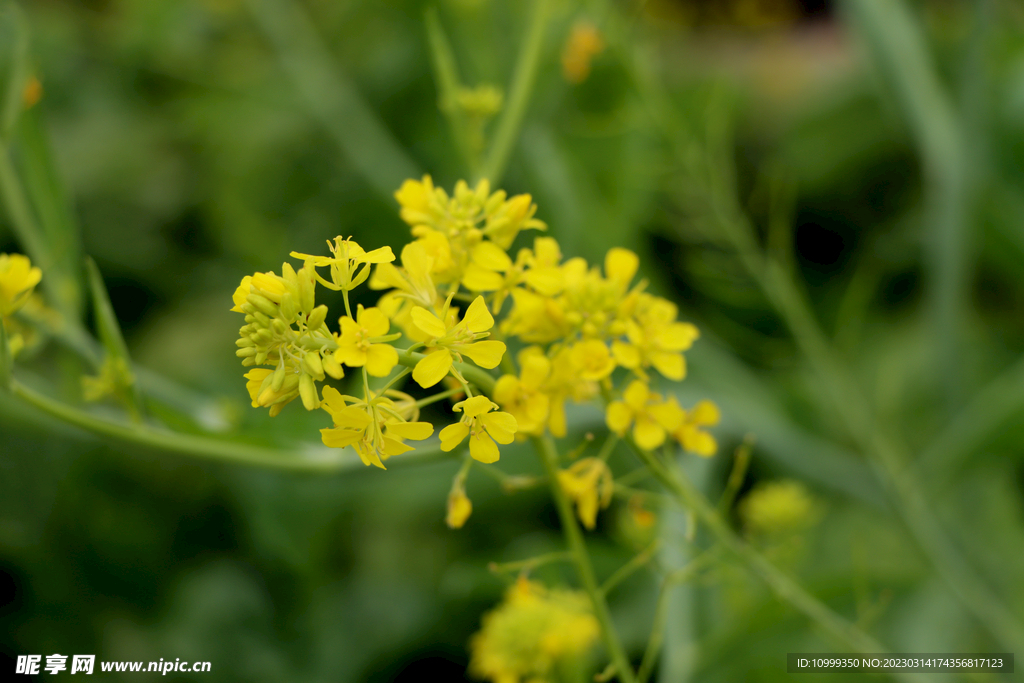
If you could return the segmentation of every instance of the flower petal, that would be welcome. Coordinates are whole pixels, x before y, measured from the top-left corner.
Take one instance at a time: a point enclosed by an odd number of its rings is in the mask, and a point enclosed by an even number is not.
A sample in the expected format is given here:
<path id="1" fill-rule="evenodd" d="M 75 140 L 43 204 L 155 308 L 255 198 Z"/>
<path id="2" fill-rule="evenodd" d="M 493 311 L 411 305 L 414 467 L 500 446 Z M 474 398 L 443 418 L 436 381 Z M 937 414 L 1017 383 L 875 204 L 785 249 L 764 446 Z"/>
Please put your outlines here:
<path id="1" fill-rule="evenodd" d="M 442 451 L 449 452 L 459 445 L 470 433 L 469 426 L 463 422 L 460 422 L 446 426 L 439 434 L 441 442 L 441 447 Z"/>
<path id="2" fill-rule="evenodd" d="M 482 296 L 478 296 L 469 306 L 464 316 L 463 321 L 469 330 L 475 333 L 489 330 L 494 324 L 494 320 L 490 313 Z"/>
<path id="3" fill-rule="evenodd" d="M 636 424 L 633 430 L 633 437 L 639 447 L 645 450 L 653 450 L 664 443 L 666 436 L 665 430 L 655 421 L 645 416 L 638 416 Z"/>
<path id="4" fill-rule="evenodd" d="M 413 378 L 422 388 L 428 388 L 440 382 L 450 371 L 452 364 L 452 357 L 450 351 L 446 348 L 439 348 L 434 352 L 427 355 L 416 364 L 413 373 Z"/>
<path id="5" fill-rule="evenodd" d="M 607 406 L 606 413 L 606 423 L 609 428 L 620 436 L 624 435 L 633 419 L 633 411 L 624 403 L 620 401 L 614 401 Z"/>
<path id="6" fill-rule="evenodd" d="M 422 331 L 428 335 L 435 338 L 443 337 L 447 333 L 447 329 L 444 323 L 434 314 L 419 306 L 416 306 L 411 309 L 410 315 L 415 325 Z"/>
<path id="7" fill-rule="evenodd" d="M 376 307 L 365 309 L 360 305 L 359 310 L 357 315 L 359 327 L 366 330 L 369 337 L 377 337 L 386 335 L 390 328 L 390 322 L 385 314 L 380 309 Z"/>
<path id="8" fill-rule="evenodd" d="M 433 432 L 434 428 L 432 424 L 425 422 L 394 422 L 387 425 L 387 433 L 402 439 L 423 440 L 429 437 Z"/>
<path id="9" fill-rule="evenodd" d="M 482 431 L 470 438 L 470 455 L 476 460 L 483 463 L 488 464 L 495 462 L 499 459 L 500 455 L 497 446 L 491 438 L 486 432 Z"/>
<path id="10" fill-rule="evenodd" d="M 476 342 L 457 346 L 457 349 L 460 353 L 470 358 L 479 366 L 486 369 L 492 369 L 498 366 L 506 350 L 506 346 L 503 342 L 488 340 Z"/>
<path id="11" fill-rule="evenodd" d="M 515 418 L 510 414 L 506 412 L 497 412 L 483 415 L 478 418 L 479 423 L 485 427 L 487 431 L 498 443 L 505 444 L 513 443 L 515 433 L 518 429 L 518 425 Z"/>
<path id="12" fill-rule="evenodd" d="M 398 355 L 396 350 L 388 344 L 372 344 L 365 354 L 366 360 L 366 369 L 369 375 L 376 377 L 386 377 L 398 363 Z"/>

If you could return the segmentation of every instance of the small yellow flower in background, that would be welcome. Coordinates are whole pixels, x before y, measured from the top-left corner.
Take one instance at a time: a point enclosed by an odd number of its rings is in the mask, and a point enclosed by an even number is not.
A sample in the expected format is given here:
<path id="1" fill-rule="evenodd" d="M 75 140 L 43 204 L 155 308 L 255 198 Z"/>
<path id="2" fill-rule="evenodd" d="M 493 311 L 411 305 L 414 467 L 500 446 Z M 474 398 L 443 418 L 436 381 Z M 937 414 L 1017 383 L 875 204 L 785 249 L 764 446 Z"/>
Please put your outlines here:
<path id="1" fill-rule="evenodd" d="M 549 409 L 548 428 L 553 436 L 564 437 L 567 431 L 567 422 L 565 410 L 565 402 L 571 397 L 577 404 L 587 401 L 599 393 L 596 382 L 581 378 L 570 358 L 572 353 L 570 349 L 563 347 L 555 355 L 551 363 L 551 372 L 544 386 L 544 391 L 550 398 Z"/>
<path id="2" fill-rule="evenodd" d="M 476 460 L 485 464 L 496 462 L 499 458 L 499 450 L 495 442 L 505 445 L 512 443 L 517 427 L 516 419 L 507 412 L 490 412 L 500 407 L 484 396 L 476 396 L 455 404 L 452 410 L 456 412 L 463 412 L 463 419 L 459 422 L 446 427 L 440 431 L 441 449 L 446 452 L 451 451 L 469 435 L 470 455 Z"/>
<path id="3" fill-rule="evenodd" d="M 410 446 L 403 443 L 402 439 L 423 440 L 433 434 L 433 425 L 425 422 L 405 422 L 391 400 L 384 397 L 373 398 L 369 402 L 343 396 L 335 388 L 327 386 L 323 391 L 322 408 L 332 416 L 334 428 L 321 429 L 323 443 L 328 446 L 340 448 L 353 446 L 364 463 L 385 469 L 382 460 L 412 450 Z M 352 403 L 346 403 L 347 397 Z"/>
<path id="4" fill-rule="evenodd" d="M 465 491 L 462 479 L 457 477 L 450 492 L 447 501 L 446 523 L 449 528 L 456 529 L 462 528 L 472 513 L 472 504 Z"/>
<path id="5" fill-rule="evenodd" d="M 543 355 L 543 351 L 537 347 L 531 347 L 521 351 L 518 357 L 521 370 L 520 376 L 504 375 L 497 381 L 493 393 L 494 400 L 515 417 L 518 425 L 518 432 L 524 434 L 539 435 L 543 432 L 549 413 L 550 397 L 543 392 L 543 387 L 551 371 L 551 362 Z"/>
<path id="6" fill-rule="evenodd" d="M 682 352 L 689 349 L 700 334 L 695 326 L 689 323 L 676 322 L 677 308 L 672 302 L 641 293 L 638 309 L 634 314 L 635 318 L 627 321 L 626 334 L 628 341 L 615 341 L 611 348 L 618 363 L 645 378 L 644 369 L 653 366 L 666 378 L 676 381 L 684 379 L 686 372 L 685 360 Z"/>
<path id="7" fill-rule="evenodd" d="M 713 402 L 705 400 L 699 402 L 691 409 L 687 411 L 681 425 L 673 433 L 673 437 L 688 451 L 704 457 L 712 457 L 717 451 L 717 443 L 713 436 L 701 429 L 701 427 L 709 427 L 717 425 L 720 420 L 720 412 L 718 408 Z"/>
<path id="8" fill-rule="evenodd" d="M 598 508 L 607 508 L 611 502 L 614 491 L 614 484 L 612 474 L 606 463 L 602 459 L 590 457 L 581 459 L 565 470 L 558 470 L 558 482 L 567 495 L 575 502 L 578 516 L 585 528 L 591 530 L 595 528 Z"/>
<path id="9" fill-rule="evenodd" d="M 81 376 L 83 399 L 88 402 L 94 402 L 99 401 L 108 396 L 118 396 L 123 398 L 124 394 L 134 383 L 135 379 L 126 361 L 119 357 L 114 358 L 108 355 L 101 366 L 99 374 L 95 376 L 85 375 Z"/>
<path id="10" fill-rule="evenodd" d="M 814 524 L 818 515 L 815 502 L 802 483 L 792 480 L 784 480 L 759 484 L 739 503 L 738 512 L 748 532 L 764 534 L 783 534 L 789 532 L 798 531 Z"/>
<path id="11" fill-rule="evenodd" d="M 22 95 L 25 108 L 29 109 L 39 102 L 43 95 L 43 86 L 37 77 L 33 75 L 25 84 Z"/>
<path id="12" fill-rule="evenodd" d="M 20 254 L 0 254 L 0 316 L 6 317 L 18 310 L 27 302 L 35 286 L 40 282 L 42 274 L 39 268 L 32 266 L 29 258 Z"/>
<path id="13" fill-rule="evenodd" d="M 426 347 L 435 349 L 418 362 L 413 371 L 413 379 L 425 389 L 439 383 L 450 371 L 454 360 L 453 355 L 461 362 L 464 354 L 481 367 L 491 369 L 499 364 L 506 349 L 504 342 L 494 341 L 476 341 L 489 335 L 488 331 L 493 327 L 494 321 L 482 297 L 478 296 L 469 306 L 462 321 L 457 323 L 445 322 L 435 314 L 422 307 L 415 307 L 410 311 L 413 322 L 427 337 Z M 442 316 L 448 318 L 447 309 Z"/>
<path id="14" fill-rule="evenodd" d="M 664 402 L 660 395 L 650 391 L 648 386 L 640 380 L 634 380 L 624 392 L 622 401 L 614 401 L 607 406 L 606 421 L 609 428 L 622 437 L 633 424 L 633 437 L 639 447 L 651 451 L 663 444 L 667 435 L 680 427 L 684 418 L 684 411 L 676 404 L 674 398 Z"/>
<path id="15" fill-rule="evenodd" d="M 365 367 L 369 375 L 376 377 L 387 377 L 398 362 L 398 354 L 394 347 L 386 343 L 380 343 L 382 339 L 386 339 L 390 328 L 390 322 L 385 314 L 377 308 L 365 309 L 359 304 L 355 320 L 345 315 L 339 321 L 342 332 L 337 342 L 339 348 L 332 354 L 335 361 L 353 367 Z"/>
<path id="16" fill-rule="evenodd" d="M 602 52 L 605 46 L 604 40 L 596 27 L 592 23 L 585 21 L 579 21 L 573 26 L 563 49 L 561 57 L 563 76 L 569 83 L 578 84 L 586 80 L 590 73 L 592 59 Z"/>
<path id="17" fill-rule="evenodd" d="M 582 592 L 554 589 L 550 590 L 521 576 L 508 591 L 503 602 L 483 617 L 481 629 L 470 640 L 471 659 L 469 669 L 471 675 L 498 683 L 539 683 L 551 681 L 557 665 L 561 662 L 584 656 L 600 636 L 600 626 L 592 613 L 588 597 Z"/>
<path id="18" fill-rule="evenodd" d="M 594 381 L 603 379 L 609 376 L 616 367 L 616 362 L 605 343 L 594 338 L 576 343 L 572 348 L 570 358 L 581 379 Z"/>
<path id="19" fill-rule="evenodd" d="M 640 494 L 636 494 L 631 496 L 626 507 L 633 522 L 637 528 L 643 530 L 650 529 L 657 522 L 657 516 L 644 506 L 644 497 Z"/>

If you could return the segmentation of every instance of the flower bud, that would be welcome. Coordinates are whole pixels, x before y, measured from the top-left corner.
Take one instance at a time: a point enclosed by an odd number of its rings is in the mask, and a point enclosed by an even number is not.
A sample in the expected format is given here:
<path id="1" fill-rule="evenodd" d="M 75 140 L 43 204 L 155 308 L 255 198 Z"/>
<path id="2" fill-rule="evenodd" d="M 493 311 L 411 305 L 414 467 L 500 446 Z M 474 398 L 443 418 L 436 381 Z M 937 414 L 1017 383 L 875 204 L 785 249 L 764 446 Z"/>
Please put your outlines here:
<path id="1" fill-rule="evenodd" d="M 304 407 L 309 411 L 316 410 L 320 404 L 313 378 L 307 374 L 302 374 L 299 380 L 299 391 Z"/>
<path id="2" fill-rule="evenodd" d="M 280 310 L 286 321 L 292 321 L 298 318 L 299 313 L 298 308 L 297 297 L 289 291 L 282 293 Z"/>
<path id="3" fill-rule="evenodd" d="M 302 361 L 302 368 L 306 373 L 310 375 L 315 379 L 319 381 L 324 378 L 324 371 L 320 356 L 318 352 L 309 352 L 304 355 Z"/>
<path id="4" fill-rule="evenodd" d="M 325 373 L 335 379 L 341 379 L 344 375 L 344 371 L 342 366 L 335 358 L 333 354 L 329 354 L 322 359 L 322 366 Z"/>
<path id="5" fill-rule="evenodd" d="M 285 378 L 285 365 L 283 362 L 279 362 L 272 376 L 271 388 L 273 392 L 278 393 L 282 388 Z"/>
<path id="6" fill-rule="evenodd" d="M 251 293 L 248 297 L 247 302 L 265 315 L 273 318 L 279 315 L 279 310 L 278 306 L 268 299 L 256 293 Z"/>
<path id="7" fill-rule="evenodd" d="M 306 324 L 308 330 L 315 331 L 319 329 L 324 324 L 328 310 L 327 305 L 322 305 L 312 309 L 308 316 Z"/>

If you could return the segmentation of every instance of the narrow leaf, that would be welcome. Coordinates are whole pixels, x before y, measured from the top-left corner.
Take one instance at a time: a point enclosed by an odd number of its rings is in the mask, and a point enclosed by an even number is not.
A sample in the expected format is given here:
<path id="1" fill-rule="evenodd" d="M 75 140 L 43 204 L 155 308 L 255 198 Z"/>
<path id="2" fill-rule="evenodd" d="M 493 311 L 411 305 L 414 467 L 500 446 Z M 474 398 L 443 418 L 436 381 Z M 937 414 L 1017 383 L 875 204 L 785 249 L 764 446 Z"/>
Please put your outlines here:
<path id="1" fill-rule="evenodd" d="M 7 334 L 5 327 L 2 320 L 0 320 L 0 388 L 6 389 L 10 388 L 11 376 L 12 356 L 10 351 Z"/>
<path id="2" fill-rule="evenodd" d="M 109 296 L 99 270 L 92 258 L 86 257 L 85 261 L 92 301 L 97 332 L 107 354 L 107 363 L 130 372 L 132 367 L 127 347 L 118 321 L 110 301 Z M 134 418 L 140 418 L 143 412 L 141 396 L 138 389 L 138 383 L 129 377 L 129 385 L 124 397 Z"/>
<path id="3" fill-rule="evenodd" d="M 0 2 L 0 99 L 0 139 L 6 142 L 10 136 L 18 116 L 24 108 L 23 92 L 28 78 L 28 63 L 29 45 L 27 25 L 21 11 L 13 1 Z"/>

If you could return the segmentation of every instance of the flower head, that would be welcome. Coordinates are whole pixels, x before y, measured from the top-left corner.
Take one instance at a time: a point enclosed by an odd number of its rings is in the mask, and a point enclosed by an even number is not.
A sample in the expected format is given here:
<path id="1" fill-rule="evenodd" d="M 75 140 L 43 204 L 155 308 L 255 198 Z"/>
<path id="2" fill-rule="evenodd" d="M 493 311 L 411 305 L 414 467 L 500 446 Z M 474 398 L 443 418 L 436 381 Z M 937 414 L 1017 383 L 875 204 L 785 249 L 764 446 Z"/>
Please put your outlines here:
<path id="1" fill-rule="evenodd" d="M 560 662 L 582 656 L 599 639 L 600 626 L 592 613 L 589 599 L 582 592 L 546 589 L 540 584 L 521 577 L 508 591 L 502 604 L 483 617 L 481 629 L 470 641 L 471 658 L 469 670 L 472 675 L 498 683 L 540 682 L 549 680 L 556 665 Z"/>
<path id="2" fill-rule="evenodd" d="M 633 437 L 639 447 L 647 450 L 651 450 L 663 444 L 668 434 L 679 428 L 684 418 L 684 413 L 673 398 L 665 402 L 660 395 L 651 391 L 645 383 L 639 380 L 634 380 L 623 393 L 623 400 L 610 403 L 607 408 L 606 421 L 609 428 L 621 436 L 633 425 Z"/>
<path id="3" fill-rule="evenodd" d="M 333 357 L 337 362 L 353 367 L 366 367 L 367 372 L 373 377 L 386 377 L 398 363 L 398 353 L 390 344 L 385 343 L 390 327 L 390 323 L 386 315 L 378 308 L 365 309 L 359 304 L 355 321 L 347 316 L 340 318 L 339 322 L 342 332 L 337 341 L 338 347 L 334 352 Z"/>
<path id="4" fill-rule="evenodd" d="M 594 530 L 598 508 L 606 508 L 610 504 L 614 490 L 614 484 L 611 471 L 603 460 L 593 457 L 580 459 L 567 469 L 558 471 L 558 482 L 567 495 L 575 502 L 578 516 L 585 528 Z"/>
<path id="5" fill-rule="evenodd" d="M 40 282 L 42 273 L 40 269 L 31 265 L 29 258 L 20 254 L 0 254 L 0 316 L 6 317 L 18 310 L 26 303 L 36 285 Z"/>
<path id="6" fill-rule="evenodd" d="M 324 286 L 336 291 L 350 291 L 368 278 L 371 264 L 390 263 L 396 259 L 389 245 L 367 252 L 356 242 L 339 236 L 327 243 L 332 255 L 331 257 L 309 255 L 291 251 L 291 256 L 312 264 L 316 267 L 330 266 L 331 283 L 317 275 L 317 280 Z"/>
<path id="7" fill-rule="evenodd" d="M 499 459 L 499 451 L 495 442 L 502 444 L 512 444 L 517 427 L 516 419 L 507 412 L 490 412 L 500 407 L 484 396 L 475 396 L 453 405 L 453 411 L 464 413 L 461 421 L 446 427 L 440 431 L 441 449 L 446 452 L 451 451 L 469 435 L 470 455 L 476 460 L 483 463 L 493 463 Z"/>
<path id="8" fill-rule="evenodd" d="M 686 450 L 705 457 L 713 456 L 717 450 L 717 443 L 713 436 L 700 428 L 705 427 L 716 426 L 720 420 L 720 412 L 718 408 L 713 402 L 705 400 L 699 402 L 691 409 L 685 412 L 684 418 L 678 428 L 674 430 L 673 436 Z"/>
<path id="9" fill-rule="evenodd" d="M 365 465 L 374 465 L 385 470 L 382 460 L 413 449 L 403 443 L 403 439 L 420 440 L 428 438 L 433 432 L 433 426 L 427 422 L 405 422 L 389 398 L 378 396 L 366 401 L 344 396 L 332 387 L 324 387 L 322 407 L 332 416 L 334 427 L 321 430 L 323 443 L 328 446 L 341 448 L 353 446 Z"/>
<path id="10" fill-rule="evenodd" d="M 416 364 L 413 373 L 414 380 L 425 388 L 435 385 L 450 372 L 455 356 L 461 363 L 463 354 L 481 367 L 491 369 L 498 365 L 506 349 L 505 343 L 497 341 L 477 341 L 490 335 L 487 331 L 493 327 L 494 321 L 482 297 L 478 296 L 469 306 L 462 321 L 457 323 L 447 313 L 447 304 L 442 314 L 444 320 L 426 309 L 418 306 L 411 309 L 411 317 L 414 323 L 427 337 L 426 346 L 434 350 Z"/>

